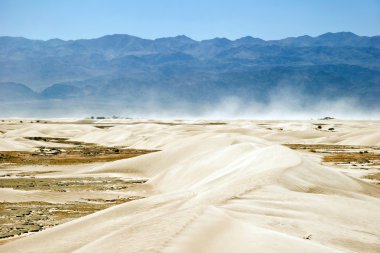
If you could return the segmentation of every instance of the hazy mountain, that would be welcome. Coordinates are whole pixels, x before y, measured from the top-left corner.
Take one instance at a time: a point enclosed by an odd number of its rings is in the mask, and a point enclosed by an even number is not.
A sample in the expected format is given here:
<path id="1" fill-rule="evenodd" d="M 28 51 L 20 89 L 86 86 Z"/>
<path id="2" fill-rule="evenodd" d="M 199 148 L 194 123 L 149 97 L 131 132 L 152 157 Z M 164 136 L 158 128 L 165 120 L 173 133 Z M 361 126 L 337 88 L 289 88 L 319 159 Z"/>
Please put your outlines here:
<path id="1" fill-rule="evenodd" d="M 196 41 L 184 36 L 148 40 L 128 35 L 108 35 L 100 38 L 64 41 L 59 39 L 44 41 L 10 37 L 0 37 L 0 104 L 7 100 L 9 110 L 9 101 L 39 101 L 40 105 L 60 102 L 77 106 L 97 108 L 97 104 L 104 106 L 115 103 L 122 107 L 144 107 L 148 103 L 165 108 L 181 104 L 204 106 L 211 106 L 231 97 L 238 98 L 241 103 L 256 102 L 264 104 L 272 102 L 274 95 L 282 90 L 295 91 L 302 99 L 301 103 L 316 103 L 321 100 L 355 99 L 361 105 L 373 110 L 379 109 L 380 85 L 380 36 L 366 37 L 347 32 L 340 33 L 327 33 L 317 37 L 305 36 L 267 41 L 249 36 L 234 40 L 224 38 Z"/>
<path id="2" fill-rule="evenodd" d="M 22 101 L 35 100 L 39 98 L 39 95 L 32 90 L 28 87 L 22 84 L 9 82 L 7 83 L 0 83 L 0 103 L 6 102 L 4 103 L 6 103 L 18 101 Z"/>

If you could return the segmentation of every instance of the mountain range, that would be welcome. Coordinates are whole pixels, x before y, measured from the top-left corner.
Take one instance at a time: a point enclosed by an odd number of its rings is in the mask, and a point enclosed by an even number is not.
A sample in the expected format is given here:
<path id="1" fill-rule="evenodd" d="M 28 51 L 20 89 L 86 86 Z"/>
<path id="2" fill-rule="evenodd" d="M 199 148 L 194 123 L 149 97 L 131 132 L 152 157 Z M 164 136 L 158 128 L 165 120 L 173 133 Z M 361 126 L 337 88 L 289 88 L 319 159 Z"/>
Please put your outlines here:
<path id="1" fill-rule="evenodd" d="M 207 108 L 212 108 L 231 100 L 239 100 L 239 108 L 243 105 L 269 105 L 278 97 L 296 101 L 299 108 L 316 106 L 320 101 L 353 101 L 365 111 L 380 111 L 380 36 L 366 37 L 347 32 L 323 34 L 317 37 L 304 36 L 267 41 L 249 36 L 234 40 L 224 38 L 196 41 L 185 36 L 180 36 L 150 40 L 122 34 L 109 35 L 94 39 L 67 40 L 53 39 L 45 41 L 28 39 L 19 37 L 0 37 L 0 115 L 11 116 L 69 115 L 74 109 L 86 113 L 103 113 L 114 112 L 141 115 L 159 111 L 176 111 L 200 113 Z"/>

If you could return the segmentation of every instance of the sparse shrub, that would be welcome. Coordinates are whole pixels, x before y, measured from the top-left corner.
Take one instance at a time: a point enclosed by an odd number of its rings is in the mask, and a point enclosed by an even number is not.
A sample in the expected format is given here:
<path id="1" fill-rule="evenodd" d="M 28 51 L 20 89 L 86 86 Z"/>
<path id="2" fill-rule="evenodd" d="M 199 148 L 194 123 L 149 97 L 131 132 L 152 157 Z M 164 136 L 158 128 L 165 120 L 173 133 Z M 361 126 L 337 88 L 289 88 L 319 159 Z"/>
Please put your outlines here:
<path id="1" fill-rule="evenodd" d="M 315 153 L 317 151 L 315 149 L 311 149 L 308 151 Z"/>
<path id="2" fill-rule="evenodd" d="M 310 235 L 303 237 L 303 239 L 310 240 L 311 240 L 312 236 L 311 233 Z"/>

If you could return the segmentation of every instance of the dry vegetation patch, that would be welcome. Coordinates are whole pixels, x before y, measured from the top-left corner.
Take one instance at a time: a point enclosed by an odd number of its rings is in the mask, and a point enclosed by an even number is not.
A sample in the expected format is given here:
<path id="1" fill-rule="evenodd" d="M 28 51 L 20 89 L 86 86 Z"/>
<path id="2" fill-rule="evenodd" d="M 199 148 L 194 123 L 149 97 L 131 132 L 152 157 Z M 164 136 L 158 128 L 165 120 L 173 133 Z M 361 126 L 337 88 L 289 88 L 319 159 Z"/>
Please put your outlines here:
<path id="1" fill-rule="evenodd" d="M 0 178 L 0 188 L 11 188 L 19 190 L 33 190 L 56 191 L 62 192 L 71 191 L 97 191 L 118 190 L 122 190 L 137 184 L 145 183 L 147 181 L 145 179 L 137 180 L 128 180 L 128 181 L 116 178 L 106 177 L 102 178 L 88 177 L 82 178 Z"/>
<path id="2" fill-rule="evenodd" d="M 342 145 L 316 144 L 283 144 L 286 146 L 293 149 L 300 150 L 305 150 L 310 152 L 322 154 L 322 162 L 330 163 L 352 169 L 370 170 L 380 170 L 380 147 L 376 146 L 364 146 Z M 373 173 L 369 171 L 361 178 L 372 180 L 376 184 L 380 184 L 380 173 Z"/>
<path id="3" fill-rule="evenodd" d="M 380 181 L 380 173 L 371 173 L 366 175 L 362 178 L 364 178 L 376 181 Z"/>
<path id="4" fill-rule="evenodd" d="M 112 127 L 114 126 L 104 125 L 95 125 L 94 127 L 101 129 L 107 129 Z"/>
<path id="5" fill-rule="evenodd" d="M 378 164 L 380 160 L 380 154 L 378 154 L 367 152 L 361 152 L 351 153 L 343 152 L 341 153 L 340 153 L 329 155 L 324 156 L 323 159 L 324 162 L 343 163 L 361 163 L 359 164 L 366 163 L 370 163 L 374 165 Z"/>
<path id="6" fill-rule="evenodd" d="M 37 141 L 50 142 L 74 145 L 71 147 L 47 147 L 41 146 L 34 151 L 0 151 L 0 164 L 17 165 L 64 165 L 88 163 L 101 162 L 106 162 L 133 157 L 157 151 L 159 150 L 154 150 L 132 149 L 124 147 L 107 147 L 98 145 L 91 143 L 86 143 L 74 141 L 71 141 L 65 138 L 37 137 L 24 137 L 27 139 Z"/>
<path id="7" fill-rule="evenodd" d="M 37 232 L 46 228 L 60 224 L 73 219 L 78 218 L 115 205 L 142 198 L 139 196 L 128 196 L 130 197 L 107 199 L 98 198 L 88 199 L 83 199 L 79 201 L 63 203 L 52 203 L 40 201 L 20 202 L 0 202 L 0 239 L 6 238 L 0 244 L 6 242 L 10 238 L 31 232 Z M 136 180 L 124 180 L 117 178 L 100 178 L 87 177 L 83 178 L 4 178 L 0 179 L 0 188 L 11 188 L 21 190 L 33 190 L 48 191 L 67 192 L 63 194 L 70 194 L 70 192 L 75 192 L 96 191 L 102 193 L 109 191 L 122 190 L 145 183 L 146 179 Z"/>
<path id="8" fill-rule="evenodd" d="M 380 150 L 380 148 L 378 147 L 365 146 L 345 145 L 325 144 L 282 144 L 290 148 L 294 149 L 298 149 L 302 150 L 302 149 L 306 150 L 313 149 L 323 153 L 324 152 L 336 152 L 348 150 L 356 150 L 354 151 L 365 149 L 373 149 Z"/>
<path id="9" fill-rule="evenodd" d="M 317 144 L 283 144 L 286 146 L 293 149 L 300 150 L 306 150 L 311 152 L 324 154 L 322 161 L 326 162 L 339 163 L 366 163 L 376 165 L 380 162 L 380 147 L 362 146 L 339 145 Z"/>
<path id="10" fill-rule="evenodd" d="M 58 172 L 60 171 L 25 171 L 21 172 L 11 173 L 18 177 L 33 177 L 37 175 L 40 175 L 52 173 Z M 8 174 L 4 175 L 4 177 L 7 176 L 11 176 L 11 174 Z"/>
<path id="11" fill-rule="evenodd" d="M 72 202 L 61 204 L 35 201 L 27 202 L 19 202 L 15 203 L 9 202 L 0 202 L 0 239 L 13 237 L 31 232 L 35 232 L 78 218 L 115 205 L 127 202 L 138 198 L 140 197 L 131 197 L 129 198 L 122 198 L 109 201 L 101 200 L 91 200 L 91 202 Z"/>

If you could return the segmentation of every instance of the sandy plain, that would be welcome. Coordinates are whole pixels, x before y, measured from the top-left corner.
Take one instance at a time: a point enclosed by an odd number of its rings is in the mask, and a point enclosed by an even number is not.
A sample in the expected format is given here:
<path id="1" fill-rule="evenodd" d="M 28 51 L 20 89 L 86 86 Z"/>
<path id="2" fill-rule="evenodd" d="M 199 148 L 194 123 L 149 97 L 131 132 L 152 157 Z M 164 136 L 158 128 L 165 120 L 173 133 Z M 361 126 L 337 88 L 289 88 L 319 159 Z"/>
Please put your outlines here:
<path id="1" fill-rule="evenodd" d="M 380 252 L 380 188 L 379 184 L 380 162 L 380 121 L 311 120 L 307 121 L 208 121 L 107 119 L 101 120 L 68 120 L 2 119 L 0 123 L 0 215 L 1 229 L 0 252 L 237 252 Z"/>

